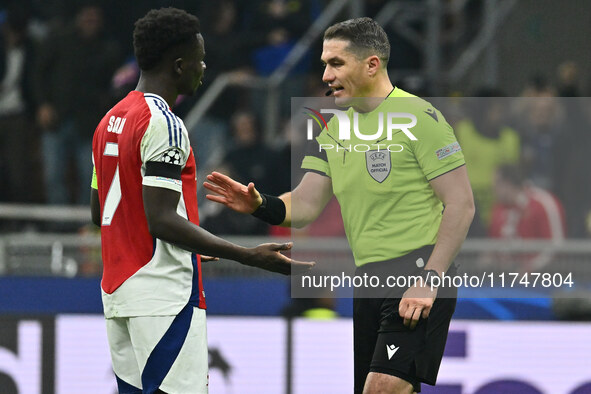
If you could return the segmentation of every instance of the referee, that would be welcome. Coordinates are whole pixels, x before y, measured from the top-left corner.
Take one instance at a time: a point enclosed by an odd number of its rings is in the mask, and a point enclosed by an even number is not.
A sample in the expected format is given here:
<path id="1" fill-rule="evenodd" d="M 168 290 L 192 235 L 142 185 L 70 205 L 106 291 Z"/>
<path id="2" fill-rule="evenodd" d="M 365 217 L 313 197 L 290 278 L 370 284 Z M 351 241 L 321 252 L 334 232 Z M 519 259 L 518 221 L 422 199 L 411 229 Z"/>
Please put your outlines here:
<path id="1" fill-rule="evenodd" d="M 422 383 L 435 384 L 446 341 L 449 325 L 456 303 L 456 289 L 431 287 L 433 276 L 453 275 L 455 267 L 452 263 L 464 240 L 474 214 L 474 204 L 463 155 L 452 129 L 441 113 L 427 102 L 393 86 L 386 71 L 391 46 L 384 30 L 371 18 L 359 18 L 337 23 L 325 31 L 321 59 L 325 67 L 323 81 L 328 84 L 338 106 L 346 108 L 352 126 L 357 119 L 357 132 L 351 131 L 349 140 L 340 140 L 337 116 L 331 119 L 315 141 L 318 145 L 305 156 L 301 167 L 308 171 L 294 190 L 278 197 L 258 193 L 252 182 L 245 186 L 220 173 L 211 173 L 204 186 L 212 192 L 207 198 L 240 212 L 248 213 L 275 225 L 302 227 L 316 219 L 334 194 L 340 203 L 346 232 L 357 266 L 357 275 L 421 275 L 425 280 L 398 292 L 392 289 L 382 294 L 375 294 L 366 289 L 355 289 L 354 314 L 355 393 L 405 393 L 420 392 Z M 384 137 L 366 141 L 368 131 L 378 130 L 379 115 L 394 112 L 408 115 L 417 122 L 403 133 L 394 131 L 387 145 L 396 147 L 391 150 L 360 152 L 349 147 L 358 143 L 371 146 L 380 143 Z M 336 144 L 342 145 L 337 149 L 318 149 Z M 364 131 L 366 139 L 359 139 L 358 130 Z"/>

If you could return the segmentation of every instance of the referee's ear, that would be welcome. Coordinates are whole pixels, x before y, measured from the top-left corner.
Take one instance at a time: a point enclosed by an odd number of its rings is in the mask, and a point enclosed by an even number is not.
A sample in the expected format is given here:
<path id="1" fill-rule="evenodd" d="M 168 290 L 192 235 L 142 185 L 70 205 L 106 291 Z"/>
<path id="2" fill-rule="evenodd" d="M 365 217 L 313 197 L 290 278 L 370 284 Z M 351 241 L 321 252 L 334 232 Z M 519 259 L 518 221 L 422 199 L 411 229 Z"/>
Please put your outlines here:
<path id="1" fill-rule="evenodd" d="M 367 69 L 368 75 L 369 77 L 373 77 L 377 74 L 381 67 L 381 61 L 377 55 L 372 55 L 366 59 Z"/>

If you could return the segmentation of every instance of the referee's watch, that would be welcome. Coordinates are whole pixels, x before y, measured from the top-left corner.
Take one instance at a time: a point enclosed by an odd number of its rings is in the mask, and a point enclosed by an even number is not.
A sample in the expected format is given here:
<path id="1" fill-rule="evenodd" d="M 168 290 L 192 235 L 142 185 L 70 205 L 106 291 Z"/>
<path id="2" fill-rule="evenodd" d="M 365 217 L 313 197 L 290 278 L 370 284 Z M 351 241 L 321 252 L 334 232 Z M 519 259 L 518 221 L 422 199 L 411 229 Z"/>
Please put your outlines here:
<path id="1" fill-rule="evenodd" d="M 433 288 L 438 288 L 441 284 L 441 278 L 437 271 L 436 271 L 432 269 L 426 269 L 421 272 L 421 277 L 422 277 L 425 284 Z M 435 278 L 439 278 L 436 282 L 436 284 L 433 282 Z"/>

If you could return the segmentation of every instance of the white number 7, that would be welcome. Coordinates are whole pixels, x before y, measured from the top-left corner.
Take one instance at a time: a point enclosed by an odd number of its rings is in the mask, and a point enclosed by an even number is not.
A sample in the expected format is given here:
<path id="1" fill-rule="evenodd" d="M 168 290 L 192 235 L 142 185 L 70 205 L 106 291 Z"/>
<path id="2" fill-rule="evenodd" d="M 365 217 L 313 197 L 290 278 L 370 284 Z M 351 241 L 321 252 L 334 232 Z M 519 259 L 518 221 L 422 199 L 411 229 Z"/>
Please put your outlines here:
<path id="1" fill-rule="evenodd" d="M 116 170 L 111 183 L 104 205 L 101 226 L 109 226 L 113 219 L 113 217 L 121 199 L 121 190 L 119 172 L 119 165 L 117 164 Z M 104 155 L 109 156 L 118 157 L 118 144 L 108 142 L 105 147 Z"/>

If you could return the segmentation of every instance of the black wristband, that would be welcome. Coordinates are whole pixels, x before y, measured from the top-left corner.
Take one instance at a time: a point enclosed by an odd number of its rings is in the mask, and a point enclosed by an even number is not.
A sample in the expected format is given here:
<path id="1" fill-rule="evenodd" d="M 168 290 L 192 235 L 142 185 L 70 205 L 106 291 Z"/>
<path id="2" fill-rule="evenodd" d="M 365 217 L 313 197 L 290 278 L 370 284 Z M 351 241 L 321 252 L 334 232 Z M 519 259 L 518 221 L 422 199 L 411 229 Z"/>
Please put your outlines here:
<path id="1" fill-rule="evenodd" d="M 252 213 L 253 216 L 266 222 L 273 225 L 278 225 L 282 223 L 285 219 L 286 215 L 286 209 L 285 204 L 279 197 L 271 196 L 261 193 L 262 202 L 260 206 Z"/>
<path id="2" fill-rule="evenodd" d="M 440 280 L 438 280 L 438 284 L 439 286 L 441 282 L 441 278 L 437 271 L 430 269 L 424 269 L 421 274 L 422 277 L 425 283 L 429 286 L 434 287 L 438 287 L 433 284 L 433 278 L 436 277 Z"/>

